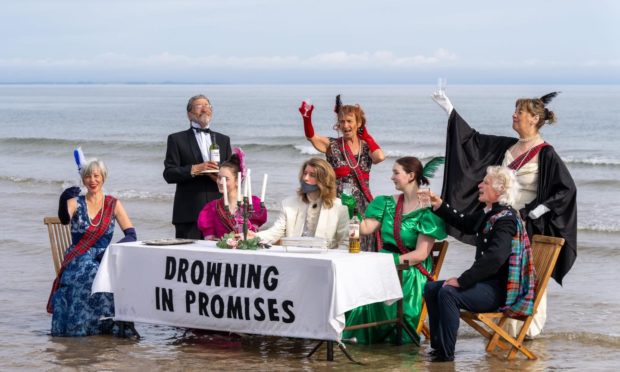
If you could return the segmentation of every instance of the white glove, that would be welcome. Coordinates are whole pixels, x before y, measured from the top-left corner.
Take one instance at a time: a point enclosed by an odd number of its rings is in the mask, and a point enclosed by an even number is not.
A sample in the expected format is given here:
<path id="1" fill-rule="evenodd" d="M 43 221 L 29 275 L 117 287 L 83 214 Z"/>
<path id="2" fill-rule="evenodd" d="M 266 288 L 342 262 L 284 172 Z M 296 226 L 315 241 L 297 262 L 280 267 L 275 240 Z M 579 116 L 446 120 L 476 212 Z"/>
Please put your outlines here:
<path id="1" fill-rule="evenodd" d="M 453 106 L 448 97 L 446 96 L 444 91 L 436 91 L 431 96 L 434 101 L 449 115 L 450 115 L 453 109 Z"/>
<path id="2" fill-rule="evenodd" d="M 546 213 L 550 211 L 550 209 L 544 205 L 542 204 L 541 204 L 527 214 L 532 219 L 537 219 Z"/>

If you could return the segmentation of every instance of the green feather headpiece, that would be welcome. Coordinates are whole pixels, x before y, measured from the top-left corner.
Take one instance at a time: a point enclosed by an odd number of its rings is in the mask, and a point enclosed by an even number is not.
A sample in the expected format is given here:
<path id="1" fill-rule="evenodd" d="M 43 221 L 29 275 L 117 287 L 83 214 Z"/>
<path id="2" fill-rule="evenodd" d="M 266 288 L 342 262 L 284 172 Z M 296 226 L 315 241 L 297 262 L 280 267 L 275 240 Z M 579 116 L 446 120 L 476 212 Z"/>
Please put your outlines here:
<path id="1" fill-rule="evenodd" d="M 428 179 L 433 178 L 435 173 L 439 166 L 445 163 L 445 158 L 441 156 L 439 157 L 435 157 L 433 158 L 424 165 L 422 175 Z"/>

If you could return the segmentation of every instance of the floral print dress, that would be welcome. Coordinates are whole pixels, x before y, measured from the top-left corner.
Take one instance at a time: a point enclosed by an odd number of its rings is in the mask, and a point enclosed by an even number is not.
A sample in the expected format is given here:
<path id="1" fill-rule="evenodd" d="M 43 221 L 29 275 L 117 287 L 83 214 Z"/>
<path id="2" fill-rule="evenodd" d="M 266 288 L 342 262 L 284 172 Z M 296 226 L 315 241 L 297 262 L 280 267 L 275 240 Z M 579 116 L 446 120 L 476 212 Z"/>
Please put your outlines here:
<path id="1" fill-rule="evenodd" d="M 340 198 L 346 185 L 350 185 L 352 194 L 355 199 L 358 212 L 363 216 L 369 203 L 359 186 L 352 169 L 348 175 L 343 177 L 337 177 L 337 194 Z M 326 161 L 335 169 L 343 167 L 350 167 L 350 162 L 353 163 L 352 159 L 347 159 L 341 149 L 342 137 L 336 138 L 330 137 L 328 150 L 326 152 Z M 373 163 L 368 145 L 364 142 L 360 140 L 360 146 L 359 153 L 355 154 L 355 161 L 359 160 L 359 166 L 363 173 L 369 174 Z M 364 251 L 377 251 L 375 235 L 371 234 L 361 238 L 361 249 Z M 369 189 L 369 179 L 363 181 Z M 343 204 L 346 204 L 343 199 Z"/>

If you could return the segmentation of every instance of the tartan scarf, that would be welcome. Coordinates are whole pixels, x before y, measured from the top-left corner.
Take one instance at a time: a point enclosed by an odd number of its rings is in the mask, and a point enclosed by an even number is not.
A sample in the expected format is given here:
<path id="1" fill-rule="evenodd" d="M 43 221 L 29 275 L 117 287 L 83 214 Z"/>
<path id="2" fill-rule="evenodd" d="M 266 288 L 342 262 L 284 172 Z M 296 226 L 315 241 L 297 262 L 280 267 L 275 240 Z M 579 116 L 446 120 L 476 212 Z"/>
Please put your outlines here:
<path id="1" fill-rule="evenodd" d="M 106 232 L 114 216 L 114 211 L 117 199 L 109 195 L 106 195 L 103 207 L 92 220 L 96 220 L 99 215 L 100 219 L 100 222 L 98 226 L 89 225 L 81 238 L 65 256 L 60 269 L 54 281 L 48 301 L 47 306 L 47 312 L 51 314 L 53 311 L 53 307 L 52 298 L 59 288 L 62 275 L 67 266 L 76 258 L 87 252 Z"/>
<path id="2" fill-rule="evenodd" d="M 551 146 L 548 143 L 544 142 L 527 151 L 527 152 L 523 153 L 515 159 L 509 164 L 506 166 L 516 171 L 526 164 L 539 153 L 541 149 L 547 146 Z"/>
<path id="3" fill-rule="evenodd" d="M 536 283 L 536 277 L 531 247 L 529 239 L 522 222 L 518 214 L 515 215 L 511 210 L 504 210 L 492 216 L 491 216 L 484 229 L 485 234 L 490 229 L 497 219 L 506 216 L 514 215 L 517 219 L 517 232 L 512 241 L 512 248 L 509 260 L 506 301 L 504 306 L 499 309 L 504 312 L 513 317 L 518 316 L 528 316 L 532 314 L 534 302 Z"/>
<path id="4" fill-rule="evenodd" d="M 216 208 L 217 214 L 221 223 L 227 228 L 229 233 L 232 232 L 236 232 L 236 222 L 232 214 L 226 211 L 222 197 L 216 201 Z"/>
<path id="5" fill-rule="evenodd" d="M 401 237 L 401 232 L 402 212 L 404 200 L 404 195 L 400 194 L 398 200 L 396 207 L 394 222 L 393 233 L 398 248 L 401 252 L 401 254 L 405 254 L 411 252 L 404 244 Z M 433 274 L 428 272 L 421 262 L 414 265 L 430 282 L 434 281 Z"/>
<path id="6" fill-rule="evenodd" d="M 346 158 L 351 159 L 351 163 L 353 163 L 353 167 L 349 167 L 351 170 L 354 177 L 351 177 L 356 180 L 359 187 L 367 201 L 370 202 L 374 199 L 369 187 L 364 180 L 369 180 L 369 172 L 364 172 L 358 164 L 356 159 L 351 150 L 349 146 L 345 141 L 343 137 L 340 137 L 341 140 L 339 144 L 339 148 Z M 381 249 L 383 245 L 383 242 L 380 230 L 378 230 L 374 233 L 377 245 L 376 248 L 377 251 Z M 359 151 L 362 151 L 361 142 Z"/>

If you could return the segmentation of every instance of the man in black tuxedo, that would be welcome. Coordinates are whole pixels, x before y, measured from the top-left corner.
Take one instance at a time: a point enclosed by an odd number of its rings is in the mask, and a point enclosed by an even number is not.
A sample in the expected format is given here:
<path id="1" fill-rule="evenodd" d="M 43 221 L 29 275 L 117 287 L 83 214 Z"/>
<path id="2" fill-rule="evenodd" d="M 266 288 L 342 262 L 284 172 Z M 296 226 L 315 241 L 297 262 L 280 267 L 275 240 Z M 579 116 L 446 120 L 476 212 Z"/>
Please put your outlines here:
<path id="1" fill-rule="evenodd" d="M 229 159 L 232 153 L 229 136 L 210 130 L 209 124 L 212 117 L 212 105 L 205 95 L 197 95 L 189 99 L 187 106 L 187 114 L 190 121 L 190 128 L 186 130 L 172 134 L 168 136 L 163 176 L 167 183 L 176 185 L 172 222 L 175 226 L 176 238 L 202 239 L 201 233 L 198 229 L 196 223 L 199 212 L 207 202 L 216 199 L 221 196 L 217 186 L 217 177 L 218 163 L 211 158 L 212 154 L 209 149 L 213 143 L 219 145 L 220 158 L 222 162 Z M 214 173 L 205 173 L 209 171 Z"/>

